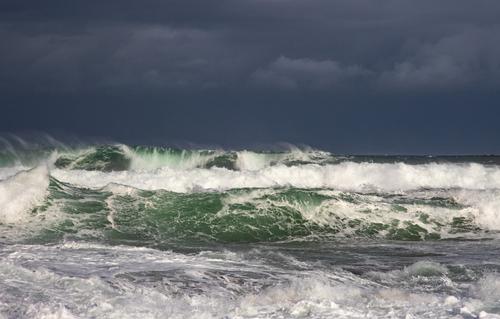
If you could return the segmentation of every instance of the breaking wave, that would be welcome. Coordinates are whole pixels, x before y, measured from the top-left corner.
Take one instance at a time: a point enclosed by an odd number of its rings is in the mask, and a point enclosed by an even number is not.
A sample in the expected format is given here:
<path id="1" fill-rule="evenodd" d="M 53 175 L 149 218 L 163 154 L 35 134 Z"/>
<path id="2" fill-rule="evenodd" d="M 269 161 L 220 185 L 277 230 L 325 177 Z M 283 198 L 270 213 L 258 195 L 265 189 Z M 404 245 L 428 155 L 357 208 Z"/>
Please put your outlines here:
<path id="1" fill-rule="evenodd" d="M 500 156 L 340 156 L 317 150 L 292 148 L 277 151 L 181 149 L 117 144 L 68 146 L 46 137 L 41 148 L 14 137 L 9 140 L 0 138 L 0 318 L 164 318 L 379 318 L 500 318 L 500 289 L 498 245 L 500 241 Z"/>
<path id="2" fill-rule="evenodd" d="M 3 165 L 0 170 L 0 226 L 12 234 L 47 241 L 70 237 L 157 243 L 179 240 L 242 242 L 297 240 L 319 240 L 323 238 L 354 237 L 405 240 L 431 240 L 460 237 L 495 237 L 500 229 L 500 168 L 495 157 L 389 157 L 335 156 L 323 151 L 293 149 L 277 152 L 206 150 L 180 150 L 168 148 L 120 145 L 116 144 L 75 149 L 61 148 L 34 153 L 43 155 L 33 169 L 18 156 L 16 162 Z M 19 154 L 10 149 L 9 154 Z"/>
<path id="3" fill-rule="evenodd" d="M 76 186 L 51 177 L 49 186 L 46 172 L 36 170 L 17 174 L 2 183 L 0 189 L 6 199 L 9 194 L 3 185 L 17 185 L 19 177 L 24 179 L 23 187 L 32 182 L 22 197 L 2 205 L 2 225 L 24 230 L 30 237 L 35 233 L 36 240 L 51 241 L 69 237 L 119 242 L 162 243 L 187 240 L 192 241 L 247 242 L 296 240 L 320 240 L 324 238 L 381 238 L 399 240 L 433 240 L 446 238 L 467 237 L 473 238 L 495 236 L 500 229 L 498 211 L 500 194 L 497 190 L 486 192 L 471 190 L 422 190 L 400 193 L 360 193 L 329 189 L 273 188 L 251 188 L 233 189 L 221 192 L 194 192 L 180 193 L 163 190 L 143 190 L 118 184 L 110 184 L 100 188 L 89 188 Z M 26 179 L 26 174 L 31 174 L 30 180 Z"/>

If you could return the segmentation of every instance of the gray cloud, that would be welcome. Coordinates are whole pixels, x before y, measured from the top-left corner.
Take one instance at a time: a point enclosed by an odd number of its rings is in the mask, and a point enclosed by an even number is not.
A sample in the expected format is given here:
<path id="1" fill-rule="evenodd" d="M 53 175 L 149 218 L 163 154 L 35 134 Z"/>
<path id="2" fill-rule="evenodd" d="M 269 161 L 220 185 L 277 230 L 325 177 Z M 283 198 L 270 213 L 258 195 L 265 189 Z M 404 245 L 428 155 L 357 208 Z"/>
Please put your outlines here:
<path id="1" fill-rule="evenodd" d="M 500 29 L 475 29 L 451 36 L 445 37 L 434 43 L 422 45 L 416 52 L 405 61 L 396 63 L 392 70 L 383 71 L 379 79 L 382 85 L 397 88 L 425 88 L 462 87 L 470 85 L 490 85 L 497 86 L 500 82 L 500 43 L 498 39 L 500 35 Z"/>
<path id="2" fill-rule="evenodd" d="M 111 65 L 110 73 L 103 78 L 102 85 L 121 86 L 147 86 L 159 88 L 169 87 L 174 88 L 192 88 L 217 87 L 229 80 L 238 69 L 239 62 L 235 56 L 228 53 L 232 50 L 230 45 L 226 44 L 223 36 L 219 33 L 193 29 L 174 28 L 163 26 L 149 26 L 132 30 L 126 41 L 110 55 Z M 234 68 L 229 68 L 228 65 L 234 65 Z"/>
<path id="3" fill-rule="evenodd" d="M 304 88 L 309 89 L 321 89 L 344 88 L 362 83 L 375 85 L 379 90 L 389 89 L 394 90 L 437 90 L 451 88 L 464 88 L 473 86 L 496 87 L 500 84 L 500 44 L 497 40 L 500 35 L 500 29 L 495 27 L 486 29 L 472 28 L 460 33 L 443 37 L 433 42 L 423 43 L 406 52 L 405 60 L 395 62 L 391 65 L 370 69 L 365 66 L 356 64 L 348 65 L 332 60 L 316 60 L 309 58 L 292 59 L 285 56 L 281 56 L 266 66 L 255 71 L 251 76 L 254 83 L 263 86 L 290 89 Z M 400 50 L 404 52 L 404 44 Z"/>
<path id="4" fill-rule="evenodd" d="M 6 45 L 0 47 L 0 87 L 7 91 L 29 89 L 44 91 L 91 91 L 106 88 L 144 90 L 225 88 L 243 90 L 259 87 L 320 90 L 370 88 L 387 93 L 407 89 L 427 90 L 474 87 L 481 88 L 495 87 L 499 78 L 499 25 L 500 3 L 491 1 L 446 0 L 442 1 L 387 0 L 380 2 L 365 0 L 341 1 L 314 0 L 310 1 L 288 0 L 273 1 L 253 0 L 208 2 L 204 1 L 99 1 L 77 1 L 71 4 L 61 1 L 49 5 L 34 1 L 19 2 L 7 0 L 0 4 L 0 35 Z"/>
<path id="5" fill-rule="evenodd" d="M 84 32 L 72 35 L 54 34 L 43 34 L 29 35 L 8 31 L 0 33 L 3 39 L 11 39 L 11 45 L 0 50 L 0 65 L 4 71 L 0 76 L 9 79 L 2 84 L 26 86 L 39 90 L 56 90 L 70 91 L 85 88 L 100 88 L 105 87 L 124 88 L 128 87 L 160 89 L 165 88 L 207 88 L 227 85 L 234 82 L 234 78 L 238 77 L 251 59 L 251 55 L 237 55 L 242 46 L 229 43 L 223 31 L 209 31 L 187 28 L 176 28 L 159 25 L 89 28 Z M 250 54 L 251 48 L 244 50 Z"/>
<path id="6" fill-rule="evenodd" d="M 109 54 L 118 48 L 123 40 L 123 34 L 106 30 L 100 30 L 99 34 L 88 32 L 70 35 L 49 33 L 35 34 L 27 34 L 9 30 L 0 32 L 0 36 L 11 44 L 0 50 L 0 66 L 3 71 L 0 77 L 5 81 L 0 81 L 0 87 L 27 89 L 35 91 L 76 91 L 96 86 L 102 75 L 109 71 Z"/>
<path id="7" fill-rule="evenodd" d="M 285 89 L 307 88 L 314 89 L 327 89 L 341 85 L 346 85 L 347 83 L 356 79 L 362 79 L 370 75 L 371 72 L 357 65 L 342 65 L 336 61 L 330 60 L 315 60 L 307 58 L 297 59 L 293 59 L 283 56 L 281 56 L 264 68 L 257 69 L 251 76 L 254 84 Z"/>

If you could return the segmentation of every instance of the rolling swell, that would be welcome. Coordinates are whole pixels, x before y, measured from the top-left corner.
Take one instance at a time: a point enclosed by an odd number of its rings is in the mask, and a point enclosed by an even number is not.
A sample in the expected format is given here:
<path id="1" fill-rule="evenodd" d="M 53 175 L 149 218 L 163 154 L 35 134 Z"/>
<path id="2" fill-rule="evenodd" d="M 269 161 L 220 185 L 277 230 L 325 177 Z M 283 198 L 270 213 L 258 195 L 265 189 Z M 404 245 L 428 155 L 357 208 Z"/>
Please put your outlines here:
<path id="1" fill-rule="evenodd" d="M 486 222 L 482 223 L 478 208 L 458 201 L 445 191 L 420 191 L 404 194 L 368 194 L 328 190 L 287 188 L 265 189 L 235 189 L 223 192 L 177 193 L 163 190 L 147 191 L 121 185 L 112 184 L 100 189 L 83 188 L 59 181 L 51 176 L 45 201 L 34 206 L 28 217 L 15 224 L 4 221 L 0 226 L 15 229 L 17 235 L 24 234 L 21 239 L 36 242 L 53 242 L 63 239 L 86 240 L 97 240 L 138 245 L 160 244 L 182 241 L 251 242 L 293 240 L 317 240 L 337 238 L 380 238 L 396 240 L 432 240 L 461 237 L 480 238 L 495 236 L 497 230 Z"/>
<path id="2" fill-rule="evenodd" d="M 320 165 L 330 165 L 343 163 L 372 164 L 386 164 L 401 163 L 411 165 L 440 164 L 457 164 L 472 163 L 490 166 L 500 165 L 500 157 L 496 156 L 365 156 L 340 156 L 317 150 L 303 150 L 296 148 L 284 151 L 249 151 L 245 150 L 237 151 L 180 149 L 164 147 L 136 146 L 128 146 L 121 144 L 114 145 L 104 145 L 79 149 L 59 151 L 54 165 L 59 168 L 80 170 L 113 171 L 136 170 L 150 170 L 162 168 L 184 169 L 201 168 L 223 168 L 231 170 L 246 170 L 255 171 L 271 166 L 284 165 L 288 167 L 313 164 Z M 35 158 L 46 157 L 49 152 L 39 150 L 36 154 L 22 155 L 23 159 L 29 158 L 32 164 Z M 11 154 L 6 154 L 3 162 L 15 162 L 16 157 Z"/>
<path id="3" fill-rule="evenodd" d="M 208 150 L 181 150 L 169 148 L 138 146 L 132 147 L 116 144 L 75 149 L 65 148 L 42 152 L 38 149 L 28 156 L 29 150 L 7 152 L 16 160 L 0 167 L 0 225 L 4 241 L 52 242 L 70 238 L 146 245 L 176 241 L 257 242 L 343 238 L 378 238 L 394 240 L 434 240 L 452 238 L 494 238 L 500 230 L 500 170 L 497 157 L 384 157 L 336 156 L 322 151 L 291 149 L 287 151 L 268 152 Z M 39 156 L 37 165 L 22 160 L 28 158 L 32 161 Z"/>
<path id="4" fill-rule="evenodd" d="M 109 144 L 85 146 L 85 144 L 67 145 L 48 137 L 50 144 L 46 141 L 41 144 L 31 144 L 16 137 L 17 144 L 0 137 L 0 167 L 17 166 L 33 167 L 50 159 L 57 168 L 78 170 L 101 171 L 149 170 L 161 168 L 188 169 L 193 168 L 211 168 L 215 167 L 233 170 L 247 170 L 254 171 L 275 165 L 296 166 L 313 164 L 320 165 L 329 165 L 343 163 L 358 163 L 385 164 L 402 163 L 411 165 L 438 164 L 456 164 L 473 163 L 490 166 L 500 165 L 500 157 L 491 155 L 443 156 L 397 156 L 335 155 L 327 152 L 310 149 L 300 149 L 291 146 L 287 149 L 270 151 L 241 150 L 237 151 L 217 149 L 182 149 L 167 147 L 145 146 L 129 146 L 122 144 Z"/>

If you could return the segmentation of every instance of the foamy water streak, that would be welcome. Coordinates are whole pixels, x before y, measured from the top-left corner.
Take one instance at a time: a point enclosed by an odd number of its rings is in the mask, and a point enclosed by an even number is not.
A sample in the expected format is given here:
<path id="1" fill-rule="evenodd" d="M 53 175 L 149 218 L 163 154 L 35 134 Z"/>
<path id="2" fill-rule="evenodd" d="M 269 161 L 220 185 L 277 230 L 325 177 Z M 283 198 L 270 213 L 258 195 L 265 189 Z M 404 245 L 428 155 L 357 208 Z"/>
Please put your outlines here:
<path id="1" fill-rule="evenodd" d="M 422 188 L 453 188 L 476 189 L 495 189 L 500 188 L 500 168 L 496 166 L 488 166 L 474 163 L 464 164 L 434 164 L 412 165 L 400 163 L 386 164 L 343 162 L 335 165 L 319 165 L 311 164 L 295 166 L 278 165 L 254 170 L 235 171 L 222 168 L 200 169 L 178 169 L 164 168 L 151 171 L 133 171 L 109 172 L 55 169 L 52 173 L 55 178 L 74 184 L 89 187 L 103 187 L 111 183 L 123 184 L 146 190 L 156 190 L 161 189 L 178 192 L 188 192 L 204 190 L 225 190 L 237 188 L 295 187 L 300 188 L 330 188 L 355 191 L 403 191 Z"/>

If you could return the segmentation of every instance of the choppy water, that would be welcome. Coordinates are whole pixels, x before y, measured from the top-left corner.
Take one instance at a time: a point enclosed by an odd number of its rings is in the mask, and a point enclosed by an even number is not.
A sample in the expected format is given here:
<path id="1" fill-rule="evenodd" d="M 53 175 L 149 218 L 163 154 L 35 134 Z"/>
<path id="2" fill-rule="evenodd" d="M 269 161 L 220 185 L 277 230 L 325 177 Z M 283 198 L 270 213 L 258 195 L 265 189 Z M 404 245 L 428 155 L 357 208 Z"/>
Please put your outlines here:
<path id="1" fill-rule="evenodd" d="M 415 156 L 338 156 L 322 151 L 293 149 L 277 152 L 193 150 L 115 145 L 72 147 L 57 145 L 37 147 L 18 139 L 4 140 L 0 153 L 0 318 L 415 318 L 500 318 L 500 157 L 480 156 L 419 157 Z"/>

